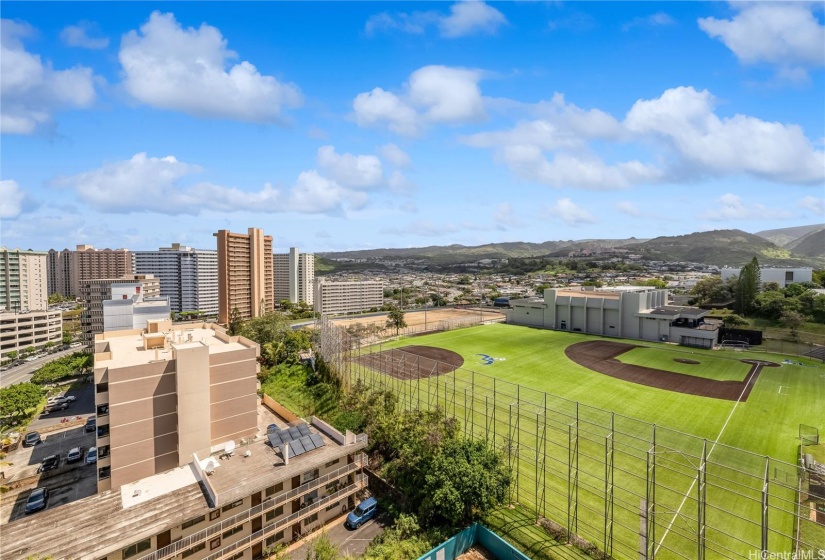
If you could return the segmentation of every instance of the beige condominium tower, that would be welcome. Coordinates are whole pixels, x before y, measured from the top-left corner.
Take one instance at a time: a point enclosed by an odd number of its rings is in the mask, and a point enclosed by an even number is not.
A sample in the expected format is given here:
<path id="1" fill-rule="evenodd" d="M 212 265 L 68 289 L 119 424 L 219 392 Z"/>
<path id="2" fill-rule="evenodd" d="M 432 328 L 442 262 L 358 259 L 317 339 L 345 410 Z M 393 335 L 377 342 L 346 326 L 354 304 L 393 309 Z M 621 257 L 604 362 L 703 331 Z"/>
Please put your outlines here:
<path id="1" fill-rule="evenodd" d="M 264 236 L 263 229 L 249 227 L 248 234 L 234 233 L 223 229 L 214 234 L 217 238 L 219 307 L 218 318 L 219 322 L 225 324 L 229 322 L 236 308 L 242 320 L 260 316 L 273 310 L 274 277 L 272 245 L 272 236 Z"/>

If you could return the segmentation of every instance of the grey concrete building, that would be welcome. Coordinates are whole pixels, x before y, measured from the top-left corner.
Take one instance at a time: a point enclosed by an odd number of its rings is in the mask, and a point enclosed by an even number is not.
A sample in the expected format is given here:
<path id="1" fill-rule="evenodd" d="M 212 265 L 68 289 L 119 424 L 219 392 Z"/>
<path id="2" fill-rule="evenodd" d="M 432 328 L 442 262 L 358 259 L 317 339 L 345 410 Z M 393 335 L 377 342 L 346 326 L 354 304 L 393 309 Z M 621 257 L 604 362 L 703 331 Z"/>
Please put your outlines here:
<path id="1" fill-rule="evenodd" d="M 160 295 L 169 298 L 172 313 L 200 311 L 204 316 L 218 316 L 218 255 L 217 250 L 194 249 L 174 242 L 171 247 L 161 248 L 157 251 L 134 251 L 135 271 L 139 274 L 151 274 L 160 281 Z"/>

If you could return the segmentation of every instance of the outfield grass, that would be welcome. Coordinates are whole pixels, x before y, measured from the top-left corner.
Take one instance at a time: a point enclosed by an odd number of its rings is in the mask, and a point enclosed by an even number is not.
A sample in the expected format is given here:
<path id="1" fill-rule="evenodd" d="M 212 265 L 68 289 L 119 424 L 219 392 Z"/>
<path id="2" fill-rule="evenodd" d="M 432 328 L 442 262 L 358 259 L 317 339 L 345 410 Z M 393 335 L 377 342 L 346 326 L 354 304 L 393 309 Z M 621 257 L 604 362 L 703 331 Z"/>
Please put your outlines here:
<path id="1" fill-rule="evenodd" d="M 513 466 L 519 477 L 514 493 L 520 503 L 542 509 L 543 514 L 563 524 L 569 513 L 571 434 L 578 433 L 575 451 L 580 462 L 576 478 L 581 515 L 578 531 L 598 544 L 604 520 L 605 440 L 611 421 L 622 435 L 616 439 L 615 541 L 623 547 L 615 556 L 630 557 L 638 545 L 639 500 L 646 496 L 646 471 L 653 424 L 677 431 L 657 429 L 656 542 L 661 544 L 658 557 L 691 558 L 697 550 L 691 527 L 695 527 L 697 504 L 696 469 L 705 438 L 709 459 L 707 499 L 708 539 L 717 555 L 741 554 L 758 544 L 762 480 L 766 469 L 766 455 L 794 464 L 799 422 L 822 426 L 821 406 L 825 399 L 825 368 L 812 360 L 793 358 L 803 364 L 764 369 L 747 402 L 741 403 L 682 394 L 631 383 L 594 372 L 569 360 L 563 353 L 568 345 L 597 337 L 504 325 L 490 325 L 401 340 L 381 345 L 380 349 L 415 344 L 437 346 L 458 352 L 465 360 L 464 369 L 450 375 L 405 383 L 369 373 L 393 387 L 412 406 L 441 406 L 464 422 L 466 430 L 504 446 L 508 436 L 518 438 Z M 771 550 L 787 550 L 792 546 L 795 475 L 795 470 L 771 467 Z M 690 349 L 692 359 L 714 365 L 704 371 L 707 378 L 725 379 L 745 356 L 782 362 L 784 356 Z M 656 344 L 641 352 L 663 369 L 679 371 L 672 357 L 684 357 L 686 349 Z M 547 426 L 543 451 L 537 451 L 539 424 Z M 479 353 L 497 358 L 489 365 L 485 365 Z M 542 473 L 538 466 L 539 454 L 547 461 Z M 725 445 L 746 449 L 751 455 Z"/>

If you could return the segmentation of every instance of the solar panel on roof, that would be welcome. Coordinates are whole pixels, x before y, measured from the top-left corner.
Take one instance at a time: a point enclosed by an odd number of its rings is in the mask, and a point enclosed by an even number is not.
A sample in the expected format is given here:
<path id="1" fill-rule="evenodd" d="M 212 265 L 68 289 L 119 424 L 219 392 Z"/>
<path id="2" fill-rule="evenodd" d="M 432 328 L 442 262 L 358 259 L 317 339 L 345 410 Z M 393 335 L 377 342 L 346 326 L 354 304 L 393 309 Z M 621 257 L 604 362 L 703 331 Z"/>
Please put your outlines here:
<path id="1" fill-rule="evenodd" d="M 308 424 L 301 424 L 297 426 L 297 427 L 299 431 L 302 436 L 308 436 L 310 435 L 310 431 L 308 426 L 306 425 Z"/>
<path id="2" fill-rule="evenodd" d="M 290 435 L 292 439 L 298 439 L 301 437 L 301 433 L 299 429 L 296 427 L 293 427 L 289 428 L 289 435 Z"/>
<path id="3" fill-rule="evenodd" d="M 294 440 L 289 442 L 289 446 L 292 451 L 293 449 L 296 456 L 307 452 L 301 443 L 300 440 Z"/>
<path id="4" fill-rule="evenodd" d="M 312 434 L 308 437 L 314 442 L 316 448 L 324 447 L 325 443 L 320 435 L 316 434 Z"/>
<path id="5" fill-rule="evenodd" d="M 308 437 L 310 436 L 304 436 L 298 440 L 307 452 L 315 449 L 315 445 L 313 441 Z"/>
<path id="6" fill-rule="evenodd" d="M 280 437 L 278 433 L 273 433 L 268 435 L 268 439 L 270 443 L 270 445 L 274 448 L 280 446 L 283 442 Z"/>

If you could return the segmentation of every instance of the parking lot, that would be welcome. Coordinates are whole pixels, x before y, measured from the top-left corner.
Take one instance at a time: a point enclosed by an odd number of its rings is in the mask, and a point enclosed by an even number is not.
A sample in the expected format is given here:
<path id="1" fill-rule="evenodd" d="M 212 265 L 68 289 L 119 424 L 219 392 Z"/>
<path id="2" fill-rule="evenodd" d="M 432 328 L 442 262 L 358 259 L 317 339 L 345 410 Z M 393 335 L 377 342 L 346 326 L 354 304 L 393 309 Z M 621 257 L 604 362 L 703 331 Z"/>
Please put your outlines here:
<path id="1" fill-rule="evenodd" d="M 41 435 L 43 443 L 30 447 L 19 446 L 15 451 L 8 454 L 5 461 L 12 464 L 3 468 L 5 475 L 5 483 L 13 486 L 15 480 L 26 480 L 26 485 L 12 489 L 0 497 L 0 523 L 5 523 L 23 516 L 26 501 L 31 490 L 37 487 L 47 487 L 50 493 L 48 509 L 96 494 L 96 465 L 86 466 L 83 460 L 72 464 L 66 464 L 66 454 L 72 447 L 80 447 L 84 453 L 95 444 L 95 434 L 84 430 L 82 426 Z M 46 457 L 56 454 L 60 456 L 59 468 L 45 473 L 38 472 L 41 461 Z"/>
<path id="2" fill-rule="evenodd" d="M 65 396 L 75 396 L 75 401 L 70 403 L 69 407 L 64 410 L 59 410 L 46 414 L 42 414 L 30 424 L 28 431 L 39 431 L 46 427 L 61 423 L 61 421 L 72 420 L 79 416 L 85 419 L 89 416 L 95 414 L 94 383 L 78 383 L 72 388 L 65 392 Z"/>

